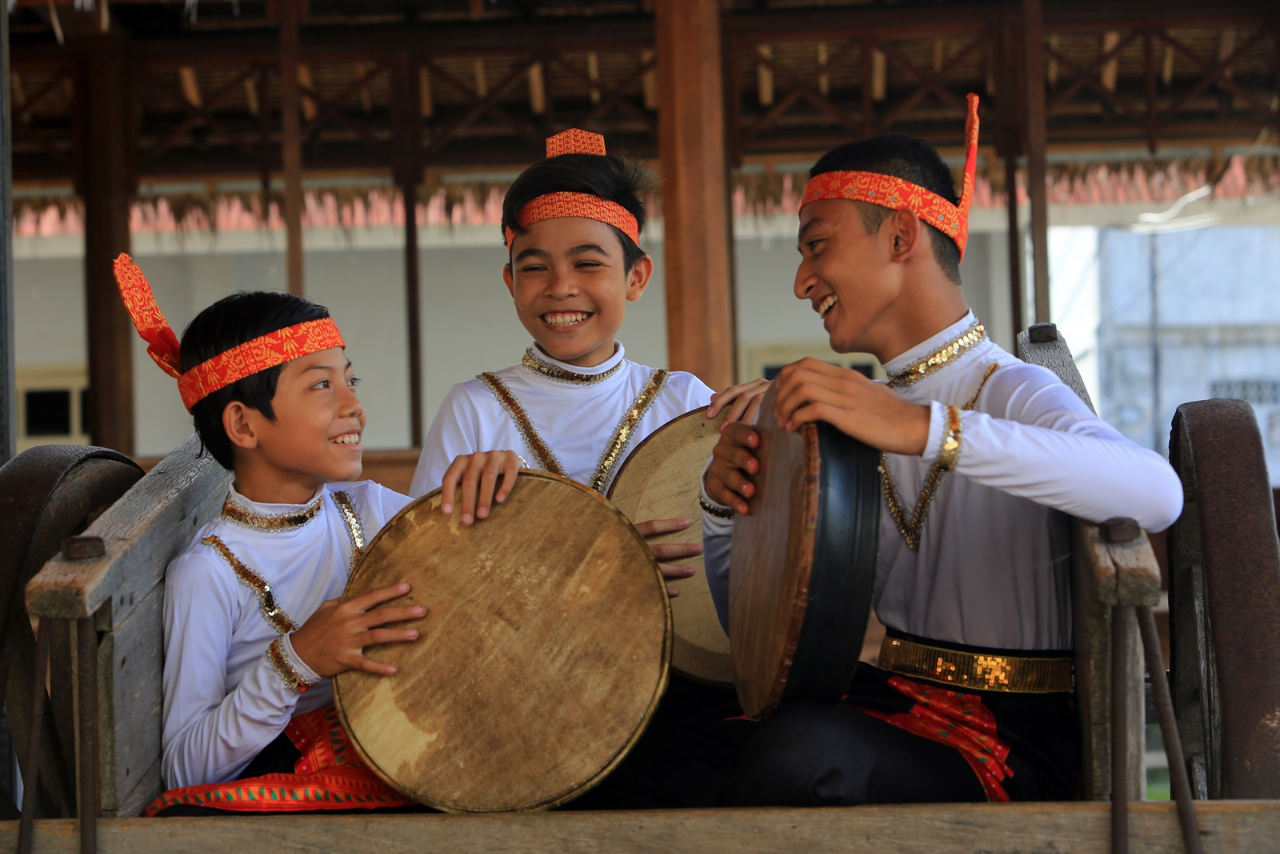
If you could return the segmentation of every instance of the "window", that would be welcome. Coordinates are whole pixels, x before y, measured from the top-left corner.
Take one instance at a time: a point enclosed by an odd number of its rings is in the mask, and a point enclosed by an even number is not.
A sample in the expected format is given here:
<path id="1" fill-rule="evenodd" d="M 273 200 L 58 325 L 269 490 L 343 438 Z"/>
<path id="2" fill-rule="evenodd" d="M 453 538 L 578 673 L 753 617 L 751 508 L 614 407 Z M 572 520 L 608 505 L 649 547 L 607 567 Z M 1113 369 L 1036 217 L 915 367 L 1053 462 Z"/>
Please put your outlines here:
<path id="1" fill-rule="evenodd" d="M 1280 381 L 1263 379 L 1237 379 L 1235 380 L 1221 380 L 1212 382 L 1210 396 L 1214 398 L 1227 398 L 1244 400 L 1256 406 L 1280 404 Z"/>
<path id="2" fill-rule="evenodd" d="M 27 368 L 19 367 L 16 372 L 18 423 L 17 450 L 22 451 L 41 444 L 88 444 L 87 403 L 87 374 L 84 366 L 42 366 Z"/>

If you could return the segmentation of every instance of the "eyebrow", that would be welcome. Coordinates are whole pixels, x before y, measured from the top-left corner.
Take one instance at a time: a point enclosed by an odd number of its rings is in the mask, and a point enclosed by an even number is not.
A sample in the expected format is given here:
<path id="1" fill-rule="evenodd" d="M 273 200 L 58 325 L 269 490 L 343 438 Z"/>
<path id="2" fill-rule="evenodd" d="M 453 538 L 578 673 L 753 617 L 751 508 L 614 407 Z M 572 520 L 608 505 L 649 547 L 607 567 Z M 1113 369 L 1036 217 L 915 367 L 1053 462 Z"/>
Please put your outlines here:
<path id="1" fill-rule="evenodd" d="M 312 371 L 327 371 L 331 369 L 330 366 L 323 364 L 313 364 L 303 369 L 304 373 Z M 343 369 L 344 373 L 346 369 L 352 368 L 353 364 L 349 358 L 348 358 Z"/>
<path id="2" fill-rule="evenodd" d="M 566 254 L 570 256 L 579 255 L 588 252 L 596 252 L 603 255 L 608 256 L 608 251 L 599 245 L 589 243 L 579 245 L 571 248 Z"/>
<path id="3" fill-rule="evenodd" d="M 549 254 L 544 250 L 535 247 L 531 247 L 523 250 L 515 256 L 514 261 L 518 262 L 528 257 L 549 258 Z"/>
<path id="4" fill-rule="evenodd" d="M 816 217 L 806 222 L 800 229 L 797 239 L 798 243 L 803 242 L 806 235 L 813 227 L 824 222 L 824 220 L 820 217 Z"/>
<path id="5" fill-rule="evenodd" d="M 608 251 L 598 244 L 587 243 L 575 246 L 566 251 L 566 256 L 571 257 L 590 252 L 595 252 L 609 257 Z M 536 247 L 532 247 L 523 250 L 515 256 L 514 261 L 519 262 L 527 257 L 535 257 L 545 260 L 551 258 L 551 253 Z"/>

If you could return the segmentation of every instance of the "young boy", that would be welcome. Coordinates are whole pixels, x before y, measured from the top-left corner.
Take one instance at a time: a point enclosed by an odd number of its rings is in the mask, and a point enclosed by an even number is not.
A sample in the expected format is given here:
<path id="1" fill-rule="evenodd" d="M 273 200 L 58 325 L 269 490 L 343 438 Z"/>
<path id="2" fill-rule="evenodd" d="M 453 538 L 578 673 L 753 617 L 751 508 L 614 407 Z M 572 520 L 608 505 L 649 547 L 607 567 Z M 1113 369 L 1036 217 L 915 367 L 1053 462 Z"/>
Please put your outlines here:
<path id="1" fill-rule="evenodd" d="M 991 342 L 964 302 L 958 267 L 966 241 L 977 144 L 976 96 L 970 96 L 965 183 L 958 205 L 949 170 L 927 144 L 896 133 L 836 147 L 814 166 L 801 203 L 796 297 L 810 302 L 837 352 L 871 352 L 885 365 L 887 385 L 812 359 L 790 365 L 778 376 L 776 418 L 788 430 L 821 420 L 881 450 L 884 500 L 875 595 L 876 614 L 889 631 L 876 668 L 861 666 L 843 703 L 787 703 L 758 729 L 730 796 L 738 804 L 802 805 L 945 801 L 1069 799 L 1076 796 L 1080 737 L 1072 712 L 1071 627 L 1066 513 L 1094 521 L 1128 515 L 1153 532 L 1169 526 L 1181 510 L 1179 480 L 1161 456 L 1132 444 L 1099 418 L 1048 370 L 1021 362 Z M 707 574 L 722 615 L 726 612 L 732 513 L 751 513 L 760 434 L 747 424 L 733 424 L 724 430 L 704 479 L 705 494 L 719 513 L 703 513 Z M 1010 671 L 1007 683 L 992 691 L 981 675 L 994 656 Z M 966 691 L 939 677 L 944 672 L 971 675 Z"/>
<path id="2" fill-rule="evenodd" d="M 403 582 L 339 604 L 348 573 L 368 538 L 410 500 L 369 481 L 359 483 L 365 414 L 354 390 L 357 383 L 341 337 L 326 309 L 302 298 L 281 293 L 237 293 L 206 308 L 187 326 L 180 347 L 140 270 L 123 254 L 114 265 L 122 296 L 152 358 L 175 379 L 205 449 L 235 476 L 220 512 L 169 565 L 166 576 L 162 777 L 171 788 L 148 808 L 147 815 L 195 815 L 234 811 L 296 811 L 408 807 L 407 802 L 358 761 L 335 717 L 330 677 L 352 668 L 389 676 L 396 668 L 364 657 L 364 646 L 414 640 L 417 629 L 382 626 L 423 616 L 423 607 L 376 607 L 409 591 Z"/>
<path id="3" fill-rule="evenodd" d="M 519 364 L 454 385 L 433 421 L 409 492 L 417 497 L 443 485 L 443 512 L 451 513 L 458 493 L 463 524 L 486 518 L 492 501 L 503 502 L 521 465 L 557 472 L 605 494 L 628 450 L 675 417 L 711 403 L 710 418 L 728 406 L 727 419 L 753 415 L 764 381 L 736 386 L 716 395 L 692 374 L 649 368 L 627 360 L 617 336 L 628 304 L 642 297 L 653 271 L 653 261 L 638 245 L 647 214 L 641 196 L 650 186 L 641 168 L 606 154 L 602 136 L 572 129 L 547 140 L 547 159 L 525 170 L 512 185 L 503 204 L 503 229 L 509 258 L 502 275 L 521 322 L 534 340 Z M 741 714 L 730 691 L 700 686 L 674 675 L 654 721 L 628 757 L 600 786 L 575 802 L 574 807 L 710 806 L 717 798 L 737 760 L 744 722 L 724 720 Z M 668 562 L 701 553 L 700 544 L 652 546 L 667 579 L 692 576 L 693 568 Z M 647 537 L 688 527 L 690 519 L 644 520 L 636 528 Z"/>

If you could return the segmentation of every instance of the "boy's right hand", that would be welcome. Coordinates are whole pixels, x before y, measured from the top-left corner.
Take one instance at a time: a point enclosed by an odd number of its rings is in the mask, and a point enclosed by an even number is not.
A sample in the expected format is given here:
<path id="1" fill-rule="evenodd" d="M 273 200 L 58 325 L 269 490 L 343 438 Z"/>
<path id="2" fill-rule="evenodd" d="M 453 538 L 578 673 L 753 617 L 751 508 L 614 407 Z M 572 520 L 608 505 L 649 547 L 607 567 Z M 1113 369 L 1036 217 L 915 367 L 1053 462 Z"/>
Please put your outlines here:
<path id="1" fill-rule="evenodd" d="M 492 502 L 503 503 L 516 483 L 516 475 L 521 467 L 520 457 L 510 450 L 481 452 L 456 457 L 445 472 L 442 481 L 442 500 L 441 511 L 448 516 L 453 512 L 456 492 L 461 486 L 461 520 L 464 525 L 471 525 L 475 520 L 488 518 Z"/>
<path id="2" fill-rule="evenodd" d="M 754 496 L 755 486 L 752 478 L 759 470 L 759 461 L 755 454 L 760 445 L 760 435 L 754 427 L 744 421 L 723 424 L 721 434 L 713 450 L 712 461 L 704 477 L 704 487 L 709 498 L 719 504 L 731 507 L 737 514 L 748 515 L 750 511 L 749 500 Z"/>
<path id="3" fill-rule="evenodd" d="M 412 641 L 419 637 L 418 629 L 407 628 L 376 628 L 387 624 L 426 616 L 426 608 L 421 605 L 390 607 L 376 607 L 409 592 L 410 584 L 402 583 L 374 590 L 345 602 L 337 599 L 325 601 L 303 626 L 292 633 L 290 639 L 294 652 L 317 675 L 328 678 L 345 671 L 358 670 L 379 675 L 393 675 L 397 670 L 396 665 L 377 662 L 364 656 L 363 649 L 377 644 Z"/>

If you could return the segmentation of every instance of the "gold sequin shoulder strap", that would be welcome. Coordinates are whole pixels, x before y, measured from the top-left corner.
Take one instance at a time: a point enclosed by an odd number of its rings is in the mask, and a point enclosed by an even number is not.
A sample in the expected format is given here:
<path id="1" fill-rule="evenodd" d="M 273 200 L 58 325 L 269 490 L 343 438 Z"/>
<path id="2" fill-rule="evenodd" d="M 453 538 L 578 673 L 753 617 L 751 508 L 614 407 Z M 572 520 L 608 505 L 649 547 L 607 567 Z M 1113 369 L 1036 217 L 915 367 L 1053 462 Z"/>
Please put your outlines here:
<path id="1" fill-rule="evenodd" d="M 527 414 L 514 395 L 501 379 L 491 372 L 485 372 L 478 375 L 478 379 L 484 382 L 513 420 L 518 430 L 543 470 L 567 477 L 563 468 L 551 450 L 538 434 Z"/>
<path id="2" fill-rule="evenodd" d="M 331 494 L 334 503 L 342 519 L 348 535 L 351 547 L 351 553 L 348 568 L 348 575 L 353 570 L 364 553 L 365 541 L 362 524 L 353 502 L 349 495 L 344 491 L 336 491 Z"/>
<path id="3" fill-rule="evenodd" d="M 603 494 L 624 452 L 634 435 L 636 426 L 645 415 L 664 387 L 668 376 L 668 370 L 655 368 L 645 386 L 620 420 L 603 452 L 589 485 L 596 491 Z"/>
<path id="4" fill-rule="evenodd" d="M 240 561 L 237 557 L 221 539 L 214 534 L 202 538 L 203 543 L 212 547 L 232 569 L 238 580 L 252 591 L 258 600 L 260 613 L 269 625 L 280 634 L 286 634 L 297 629 L 297 625 L 280 606 L 276 599 L 273 588 L 264 578 Z"/>

